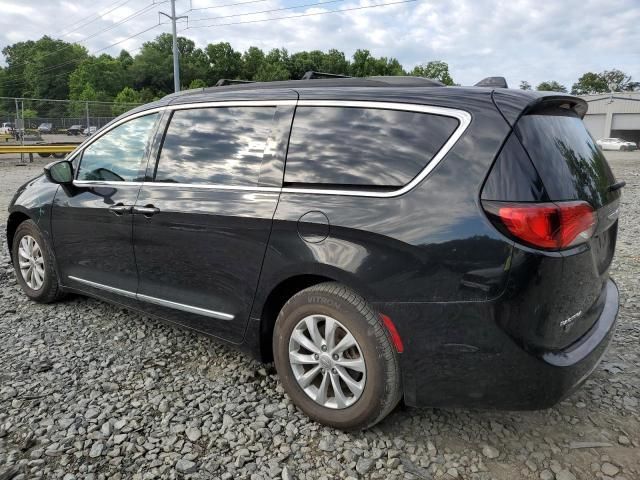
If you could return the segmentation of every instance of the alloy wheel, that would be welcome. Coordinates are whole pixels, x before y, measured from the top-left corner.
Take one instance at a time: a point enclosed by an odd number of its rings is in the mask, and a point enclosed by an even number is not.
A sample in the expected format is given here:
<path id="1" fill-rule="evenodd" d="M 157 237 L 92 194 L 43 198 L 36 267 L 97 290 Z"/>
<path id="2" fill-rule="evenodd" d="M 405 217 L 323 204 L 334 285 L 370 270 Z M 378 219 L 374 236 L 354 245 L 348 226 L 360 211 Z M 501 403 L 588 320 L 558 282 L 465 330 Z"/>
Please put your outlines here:
<path id="1" fill-rule="evenodd" d="M 44 282 L 45 276 L 44 258 L 40 247 L 36 240 L 31 235 L 26 235 L 20 240 L 18 252 L 18 257 L 20 272 L 27 286 L 33 290 L 38 290 L 42 288 Z"/>
<path id="2" fill-rule="evenodd" d="M 317 314 L 308 316 L 300 320 L 292 332 L 289 342 L 289 362 L 297 383 L 310 398 L 322 406 L 333 409 L 344 409 L 355 403 L 363 393 L 366 380 L 366 366 L 363 353 L 356 339 L 346 327 L 334 318 L 326 315 Z"/>

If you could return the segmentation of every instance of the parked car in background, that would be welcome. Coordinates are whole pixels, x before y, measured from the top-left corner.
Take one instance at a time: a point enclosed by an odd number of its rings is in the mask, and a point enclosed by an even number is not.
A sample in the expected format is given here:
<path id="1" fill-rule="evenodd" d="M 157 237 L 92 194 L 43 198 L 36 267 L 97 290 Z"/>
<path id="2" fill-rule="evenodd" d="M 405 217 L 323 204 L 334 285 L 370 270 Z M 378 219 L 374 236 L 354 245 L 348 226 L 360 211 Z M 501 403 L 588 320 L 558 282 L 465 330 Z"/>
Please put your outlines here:
<path id="1" fill-rule="evenodd" d="M 52 123 L 41 123 L 37 128 L 38 132 L 42 134 L 49 134 L 53 132 L 53 127 Z"/>
<path id="2" fill-rule="evenodd" d="M 605 138 L 596 141 L 597 145 L 603 150 L 611 150 L 626 151 L 630 151 L 638 149 L 638 145 L 636 143 L 618 138 Z"/>
<path id="3" fill-rule="evenodd" d="M 67 292 L 89 295 L 183 325 L 249 351 L 263 361 L 274 361 L 282 386 L 294 403 L 314 420 L 342 429 L 364 429 L 383 419 L 401 399 L 413 406 L 533 409 L 551 407 L 584 382 L 600 361 L 614 333 L 619 300 L 618 289 L 608 274 L 615 250 L 622 187 L 582 122 L 588 103 L 572 95 L 495 88 L 447 87 L 435 81 L 410 77 L 375 77 L 257 83 L 182 92 L 132 110 L 103 127 L 66 159 L 46 166 L 44 174 L 22 186 L 9 206 L 7 238 L 18 283 L 31 300 L 48 304 Z"/>
<path id="4" fill-rule="evenodd" d="M 15 128 L 13 123 L 7 122 L 5 122 L 1 124 L 0 129 L 0 134 L 10 134 L 10 135 L 14 134 Z"/>
<path id="5" fill-rule="evenodd" d="M 89 127 L 84 129 L 83 131 L 83 135 L 88 136 L 92 135 L 97 131 L 97 127 L 93 126 L 91 126 Z"/>
<path id="6" fill-rule="evenodd" d="M 82 134 L 85 129 L 86 128 L 82 125 L 78 124 L 70 126 L 67 130 L 67 135 L 78 135 Z"/>

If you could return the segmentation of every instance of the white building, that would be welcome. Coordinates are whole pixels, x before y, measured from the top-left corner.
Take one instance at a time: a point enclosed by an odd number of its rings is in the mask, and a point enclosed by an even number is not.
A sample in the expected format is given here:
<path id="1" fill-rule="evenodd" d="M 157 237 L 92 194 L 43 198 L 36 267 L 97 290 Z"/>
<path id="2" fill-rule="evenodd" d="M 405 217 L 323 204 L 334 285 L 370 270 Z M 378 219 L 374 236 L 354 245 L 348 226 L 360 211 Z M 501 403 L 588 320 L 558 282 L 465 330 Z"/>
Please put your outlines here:
<path id="1" fill-rule="evenodd" d="M 586 126 L 595 139 L 608 138 L 620 138 L 638 143 L 640 139 L 640 92 L 626 92 L 622 93 L 599 94 L 581 96 L 588 104 L 588 111 L 584 119 Z"/>

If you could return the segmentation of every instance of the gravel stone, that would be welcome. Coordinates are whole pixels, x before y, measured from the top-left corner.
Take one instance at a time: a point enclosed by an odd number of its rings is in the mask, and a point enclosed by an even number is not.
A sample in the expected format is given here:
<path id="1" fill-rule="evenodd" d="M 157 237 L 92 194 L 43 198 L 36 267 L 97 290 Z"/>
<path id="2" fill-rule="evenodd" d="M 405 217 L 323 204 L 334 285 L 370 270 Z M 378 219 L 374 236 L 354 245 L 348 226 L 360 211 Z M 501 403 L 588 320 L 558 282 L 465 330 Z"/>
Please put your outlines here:
<path id="1" fill-rule="evenodd" d="M 482 452 L 484 456 L 490 459 L 494 459 L 498 457 L 501 453 L 494 447 L 487 445 L 483 447 Z"/>
<path id="2" fill-rule="evenodd" d="M 602 464 L 601 469 L 602 473 L 611 477 L 613 477 L 619 473 L 619 468 L 616 466 L 608 462 L 606 462 Z"/>
<path id="3" fill-rule="evenodd" d="M 89 453 L 89 457 L 94 458 L 96 458 L 102 455 L 104 448 L 104 444 L 100 442 L 98 442 L 93 444 Z"/>
<path id="4" fill-rule="evenodd" d="M 196 471 L 196 463 L 192 461 L 185 459 L 180 459 L 176 464 L 176 470 L 181 473 L 185 474 L 192 473 Z"/>
<path id="5" fill-rule="evenodd" d="M 617 252 L 610 271 L 620 290 L 620 307 L 616 333 L 600 365 L 578 390 L 553 408 L 534 412 L 506 412 L 460 409 L 396 409 L 387 419 L 366 432 L 341 432 L 312 422 L 285 395 L 272 365 L 261 365 L 245 355 L 205 337 L 114 305 L 75 295 L 53 304 L 41 305 L 28 300 L 17 284 L 6 246 L 7 205 L 16 189 L 30 178 L 39 174 L 48 158 L 16 168 L 16 158 L 0 156 L 0 343 L 0 478 L 10 471 L 13 479 L 146 480 L 157 478 L 198 480 L 333 479 L 357 478 L 377 480 L 426 479 L 512 480 L 640 479 L 640 415 L 640 282 L 640 152 L 606 152 L 617 178 L 627 182 L 621 201 Z"/>

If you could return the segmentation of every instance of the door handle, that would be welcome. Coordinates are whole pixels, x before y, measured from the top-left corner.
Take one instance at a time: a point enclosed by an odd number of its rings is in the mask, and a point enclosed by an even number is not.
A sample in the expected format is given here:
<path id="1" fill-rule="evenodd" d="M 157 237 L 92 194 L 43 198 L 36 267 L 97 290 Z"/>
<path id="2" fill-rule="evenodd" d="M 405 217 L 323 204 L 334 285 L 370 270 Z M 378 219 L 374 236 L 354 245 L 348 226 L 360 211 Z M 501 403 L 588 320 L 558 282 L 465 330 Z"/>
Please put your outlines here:
<path id="1" fill-rule="evenodd" d="M 160 209 L 152 205 L 148 205 L 143 207 L 134 206 L 132 210 L 133 214 L 141 214 L 148 218 L 160 212 Z"/>
<path id="2" fill-rule="evenodd" d="M 132 206 L 127 206 L 121 203 L 118 203 L 108 208 L 111 212 L 117 216 L 120 216 L 131 211 Z"/>

